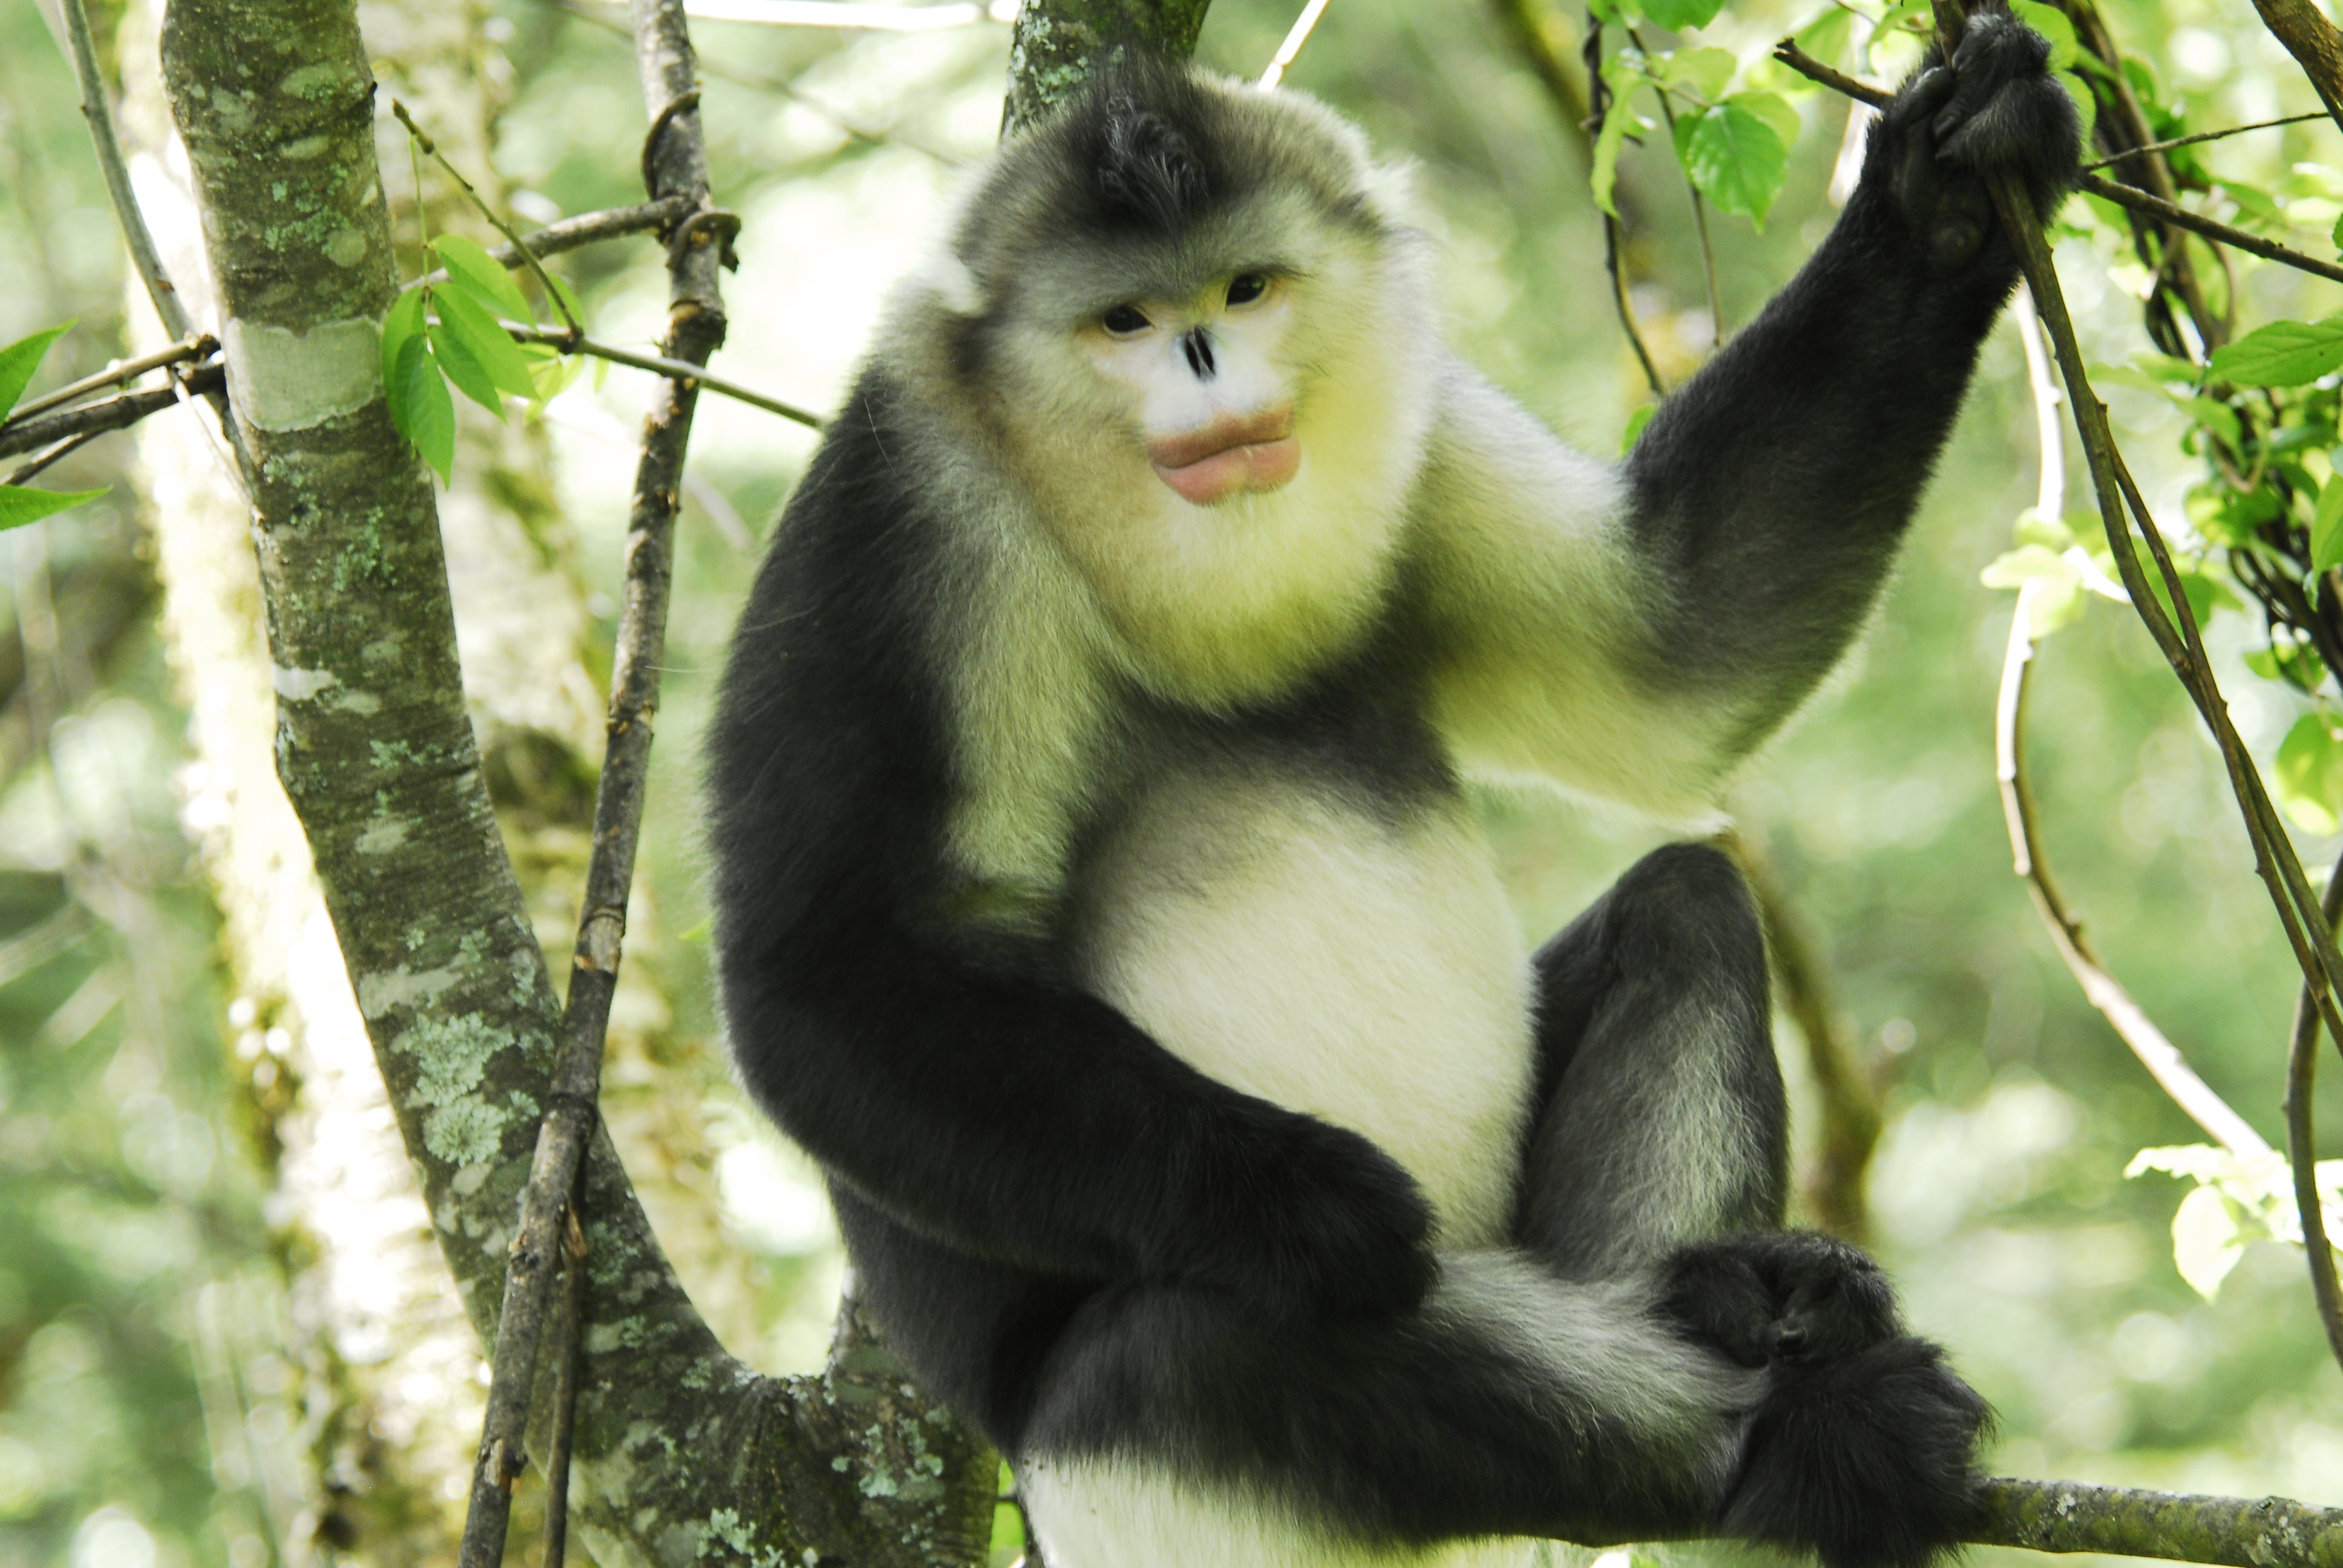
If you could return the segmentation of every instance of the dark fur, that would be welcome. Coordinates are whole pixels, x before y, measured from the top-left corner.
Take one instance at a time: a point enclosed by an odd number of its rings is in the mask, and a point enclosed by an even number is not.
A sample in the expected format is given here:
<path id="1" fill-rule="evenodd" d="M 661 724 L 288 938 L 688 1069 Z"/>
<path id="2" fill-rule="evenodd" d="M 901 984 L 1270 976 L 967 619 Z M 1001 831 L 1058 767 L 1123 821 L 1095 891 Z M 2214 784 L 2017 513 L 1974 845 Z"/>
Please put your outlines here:
<path id="1" fill-rule="evenodd" d="M 792 500 L 742 618 L 711 739 L 709 781 L 719 964 L 736 1061 L 749 1091 L 829 1171 L 862 1293 L 930 1387 L 1013 1454 L 1121 1453 L 1277 1492 L 1335 1529 L 1385 1541 L 1512 1532 L 1614 1540 L 1723 1528 L 1822 1553 L 1832 1568 L 1910 1568 L 1965 1528 L 1982 1405 L 1927 1344 L 1904 1336 L 1885 1282 L 1861 1253 L 1819 1238 L 1780 1235 L 1785 1113 L 1769 1044 L 1762 940 L 1739 878 L 1712 851 L 1679 848 L 1651 857 L 1538 955 L 1543 1110 L 1524 1147 L 1519 1241 L 1564 1279 L 1634 1263 L 1671 1332 L 1765 1373 L 1738 1473 L 1722 1491 L 1580 1391 L 1550 1388 L 1499 1338 L 1418 1308 L 1434 1278 L 1425 1201 L 1408 1174 L 1366 1139 L 1206 1078 L 1072 980 L 1081 876 L 1054 925 L 1020 937 L 960 922 L 942 837 L 953 786 L 941 676 L 928 653 L 943 516 L 895 463 L 901 391 L 883 361 L 868 368 Z M 1981 337 L 2014 278 L 2006 249 L 1978 226 L 1976 165 L 2018 167 L 2046 198 L 2072 176 L 2073 123 L 2029 34 L 1981 17 L 1954 67 L 1909 85 L 1874 138 L 1862 189 L 1819 254 L 1761 317 L 1660 411 L 1628 464 L 1656 616 L 1652 678 L 1804 691 L 1864 615 L 1960 400 Z M 1172 712 L 1129 695 L 1114 754 L 1135 779 L 1159 757 L 1202 751 L 1316 777 L 1403 817 L 1458 789 L 1422 707 L 1422 636 L 1402 595 L 1374 645 L 1284 701 L 1225 716 Z M 1010 155 L 1071 226 L 1179 227 L 1263 171 L 1229 166 L 1210 105 L 1175 72 L 1121 77 Z M 1624 1212 L 1610 1201 L 1619 1172 L 1657 1161 L 1722 1170 L 1719 1186 L 1684 1212 Z M 1667 1086 L 1723 1086 L 1738 1117 L 1723 1152 L 1671 1118 Z M 1097 832 L 1124 792 L 1103 779 Z"/>

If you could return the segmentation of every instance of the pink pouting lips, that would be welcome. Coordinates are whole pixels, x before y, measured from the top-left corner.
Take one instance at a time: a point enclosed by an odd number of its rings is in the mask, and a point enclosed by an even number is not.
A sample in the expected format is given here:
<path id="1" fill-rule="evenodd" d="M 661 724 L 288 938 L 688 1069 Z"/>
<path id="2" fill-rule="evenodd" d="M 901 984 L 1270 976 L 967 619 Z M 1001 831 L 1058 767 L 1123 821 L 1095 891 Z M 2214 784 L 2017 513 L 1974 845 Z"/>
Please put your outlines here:
<path id="1" fill-rule="evenodd" d="M 1292 435 L 1292 407 L 1289 402 L 1242 416 L 1222 416 L 1205 427 L 1149 442 L 1148 454 L 1155 471 L 1164 483 L 1192 504 L 1208 507 L 1242 492 L 1275 490 L 1290 481 L 1298 470 L 1301 447 Z"/>

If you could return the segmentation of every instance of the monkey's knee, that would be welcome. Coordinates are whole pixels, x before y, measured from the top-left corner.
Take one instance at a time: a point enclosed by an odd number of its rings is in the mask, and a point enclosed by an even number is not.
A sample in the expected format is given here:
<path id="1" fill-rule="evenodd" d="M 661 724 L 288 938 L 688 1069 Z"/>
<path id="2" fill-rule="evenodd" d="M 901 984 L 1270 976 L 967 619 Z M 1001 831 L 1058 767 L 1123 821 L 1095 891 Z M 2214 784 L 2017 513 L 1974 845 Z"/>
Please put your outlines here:
<path id="1" fill-rule="evenodd" d="M 1765 986 L 1765 951 L 1762 928 L 1754 896 L 1739 869 L 1723 851 L 1704 843 L 1679 843 L 1663 847 L 1645 856 L 1620 878 L 1609 896 L 1613 959 L 1623 973 L 1650 972 L 1691 973 Z"/>

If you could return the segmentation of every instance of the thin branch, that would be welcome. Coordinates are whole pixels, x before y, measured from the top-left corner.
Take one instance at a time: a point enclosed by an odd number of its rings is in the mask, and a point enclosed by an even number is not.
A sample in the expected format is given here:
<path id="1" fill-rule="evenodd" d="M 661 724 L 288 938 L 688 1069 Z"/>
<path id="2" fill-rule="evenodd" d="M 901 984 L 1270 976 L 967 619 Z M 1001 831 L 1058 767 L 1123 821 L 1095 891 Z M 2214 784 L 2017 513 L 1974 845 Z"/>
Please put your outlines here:
<path id="1" fill-rule="evenodd" d="M 2039 1552 L 2110 1553 L 2245 1568 L 2333 1568 L 2343 1560 L 2343 1509 L 2318 1507 L 2276 1496 L 2252 1500 L 2090 1485 L 2070 1482 L 1993 1478 L 1979 1488 L 1985 1521 L 1968 1539 L 1975 1544 L 2013 1546 Z"/>
<path id="2" fill-rule="evenodd" d="M 1724 323 L 1716 263 L 1711 237 L 1704 201 L 1687 167 L 1683 171 L 1694 220 L 1711 314 L 1713 347 L 1721 347 Z M 1657 87 L 1656 92 L 1672 145 L 1675 138 L 1676 121 L 1668 90 Z M 1628 35 L 1638 50 L 1644 50 L 1644 42 L 1634 26 L 1627 27 Z"/>
<path id="3" fill-rule="evenodd" d="M 2226 138 L 2250 132 L 2329 118 L 2324 111 L 2308 113 L 2199 133 L 2147 144 L 2084 165 L 2086 171 L 2095 171 L 2144 154 L 2160 153 L 2181 147 Z"/>
<path id="4" fill-rule="evenodd" d="M 492 1381 L 458 1560 L 459 1568 L 496 1568 L 504 1553 L 513 1486 L 525 1462 L 522 1447 L 562 1228 L 588 1141 L 597 1125 L 599 1074 L 639 841 L 669 607 L 674 523 L 685 454 L 706 361 L 724 338 L 726 321 L 720 286 L 725 230 L 712 216 L 693 48 L 680 0 L 636 0 L 632 12 L 639 68 L 650 124 L 642 158 L 649 197 L 690 205 L 669 250 L 671 313 L 663 358 L 678 368 L 661 386 L 648 419 L 632 497 L 603 766 L 598 789 L 583 906 L 545 1113 L 511 1250 L 492 1364 Z"/>
<path id="5" fill-rule="evenodd" d="M 508 247 L 525 263 L 568 327 L 571 343 L 583 338 L 584 331 L 560 290 L 557 288 L 530 247 L 527 246 L 507 220 L 493 208 L 455 165 L 439 152 L 433 138 L 419 126 L 405 106 L 394 95 L 390 101 L 393 115 L 404 126 L 427 156 L 430 156 L 457 185 L 488 222 L 506 236 Z"/>
<path id="6" fill-rule="evenodd" d="M 2146 192 L 2092 175 L 2085 176 L 2078 186 L 2085 192 L 2258 256 L 2331 280 L 2343 282 L 2343 267 L 2317 258 L 2203 216 Z"/>
<path id="7" fill-rule="evenodd" d="M 1284 74 L 1309 38 L 1331 0 L 1308 0 L 1260 79 L 1260 85 L 1270 88 L 1279 85 Z"/>
<path id="8" fill-rule="evenodd" d="M 2077 186 L 2084 192 L 2263 258 L 2342 283 L 2343 266 L 2329 263 L 2205 216 L 2147 192 L 2087 174 Z M 1785 37 L 1776 45 L 1773 58 L 1825 86 L 1877 107 L 1885 107 L 1894 95 L 1817 62 Z M 2128 158 L 2148 149 L 2141 148 L 2120 156 Z"/>
<path id="9" fill-rule="evenodd" d="M 638 353 L 586 337 L 573 338 L 566 332 L 502 320 L 498 323 L 518 341 L 540 343 L 704 386 L 708 389 L 818 430 L 824 427 L 822 417 L 710 374 L 698 365 L 666 357 Z"/>
<path id="10" fill-rule="evenodd" d="M 2063 900 L 2042 851 L 2035 805 L 2025 767 L 2023 735 L 2035 648 L 2026 591 L 2021 590 L 2013 618 L 1996 707 L 1996 769 L 2014 863 L 2059 953 L 2092 1005 L 2101 1012 L 2168 1097 L 2212 1138 L 2240 1158 L 2269 1154 L 2272 1147 L 2198 1076 L 2177 1050 L 2102 963 L 2086 938 L 2082 923 Z"/>
<path id="11" fill-rule="evenodd" d="M 2317 1309 L 2333 1354 L 2343 1366 L 2343 1292 L 2317 1184 L 2313 1095 L 2320 1020 L 2316 1000 L 2306 987 L 2298 997 L 2289 1041 L 2285 1111 L 2289 1160 L 2297 1205 Z M 2322 900 L 2322 916 L 2330 930 L 2343 910 L 2343 859 L 2338 859 Z"/>
<path id="12" fill-rule="evenodd" d="M 0 482 L 0 487 L 22 486 L 61 459 L 92 442 L 105 431 L 90 430 L 65 438 L 42 452 L 30 461 L 17 467 Z"/>
<path id="13" fill-rule="evenodd" d="M 1655 399 L 1666 397 L 1666 387 L 1639 329 L 1626 280 L 1623 255 L 1624 226 L 1618 217 L 1608 212 L 1603 214 L 1605 266 L 1610 278 L 1615 314 Z M 1607 111 L 1612 92 L 1601 71 L 1602 23 L 1592 19 L 1582 52 L 1590 84 L 1592 123 L 1600 124 Z"/>
<path id="14" fill-rule="evenodd" d="M 2014 863 L 2058 951 L 2091 1004 L 2102 1013 L 2166 1093 L 2209 1135 L 2241 1158 L 2269 1153 L 2269 1144 L 2204 1081 L 2099 959 L 2085 935 L 2083 924 L 2066 902 L 2044 855 L 2026 760 L 2024 736 L 2036 643 L 2032 615 L 2036 589 L 2028 584 L 2016 596 L 1996 710 L 1996 771 Z M 2021 286 L 2016 311 L 2036 417 L 2041 471 L 2036 509 L 2043 517 L 2058 518 L 2065 508 L 2064 432 L 2059 394 L 2051 377 L 2030 289 Z"/>
<path id="15" fill-rule="evenodd" d="M 183 385 L 135 392 L 0 425 L 0 457 L 36 449 L 70 436 L 126 427 L 151 415 L 179 405 L 186 395 L 210 396 L 225 387 L 224 368 L 216 361 L 199 367 L 188 374 Z"/>
<path id="16" fill-rule="evenodd" d="M 583 1323 L 583 1298 L 588 1245 L 573 1203 L 564 1211 L 562 1296 L 557 1334 L 552 1445 L 546 1465 L 547 1487 L 546 1518 L 540 1568 L 565 1568 L 568 1510 L 578 1374 L 578 1338 Z"/>
<path id="17" fill-rule="evenodd" d="M 97 63 L 95 44 L 83 0 L 61 0 L 81 101 L 110 197 L 134 264 L 166 333 L 175 339 L 186 340 L 194 331 L 186 310 L 165 268 L 136 198 L 106 99 L 106 87 Z"/>
<path id="18" fill-rule="evenodd" d="M 219 350 L 217 341 L 207 335 L 196 335 L 161 350 L 126 361 L 115 361 L 103 370 L 38 397 L 17 405 L 0 422 L 2 427 L 81 399 L 101 389 L 128 382 L 152 370 L 187 361 L 206 358 Z"/>

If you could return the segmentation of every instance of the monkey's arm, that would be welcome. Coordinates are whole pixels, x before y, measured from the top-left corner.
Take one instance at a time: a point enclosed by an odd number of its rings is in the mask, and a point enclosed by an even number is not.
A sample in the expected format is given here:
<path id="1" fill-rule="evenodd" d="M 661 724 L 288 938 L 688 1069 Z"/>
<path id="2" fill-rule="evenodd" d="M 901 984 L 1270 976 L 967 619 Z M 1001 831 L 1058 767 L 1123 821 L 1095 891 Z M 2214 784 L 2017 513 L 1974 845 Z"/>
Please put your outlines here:
<path id="1" fill-rule="evenodd" d="M 1239 1092 L 1196 1071 L 1067 975 L 1046 938 L 979 927 L 967 917 L 972 891 L 948 870 L 944 827 L 954 779 L 929 621 L 950 614 L 933 528 L 891 462 L 908 444 L 868 382 L 816 456 L 743 615 L 709 741 L 710 857 L 719 962 L 732 1050 L 744 1082 L 771 1116 L 834 1174 L 910 1228 L 979 1256 L 1081 1279 L 1176 1281 L 1213 1286 L 1265 1311 L 1410 1305 L 1429 1283 L 1428 1207 L 1406 1172 L 1361 1136 Z"/>
<path id="2" fill-rule="evenodd" d="M 2017 276 L 2014 252 L 1997 227 L 1980 168 L 2016 172 L 2047 211 L 2073 180 L 2077 135 L 2071 103 L 2046 73 L 2046 44 L 2003 15 L 1978 13 L 1951 67 L 1924 69 L 1874 126 L 1862 183 L 1826 241 L 1794 280 L 1691 381 L 1664 400 L 1617 476 L 1622 486 L 1610 523 L 1543 524 L 1515 535 L 1514 549 L 1539 564 L 1516 581 L 1554 583 L 1543 614 L 1578 643 L 1565 669 L 1533 638 L 1514 642 L 1518 655 L 1549 660 L 1544 681 L 1575 680 L 1647 717 L 1653 736 L 1592 741 L 1616 772 L 1710 788 L 1793 710 L 1836 660 L 1870 608 L 1961 404 L 1979 347 Z M 1600 777 L 1572 780 L 1634 798 L 1636 789 Z M 1690 750 L 1691 756 L 1649 755 L 1651 746 Z M 1516 494 L 1515 509 L 1552 503 Z M 1500 581 L 1500 598 L 1526 589 Z"/>

